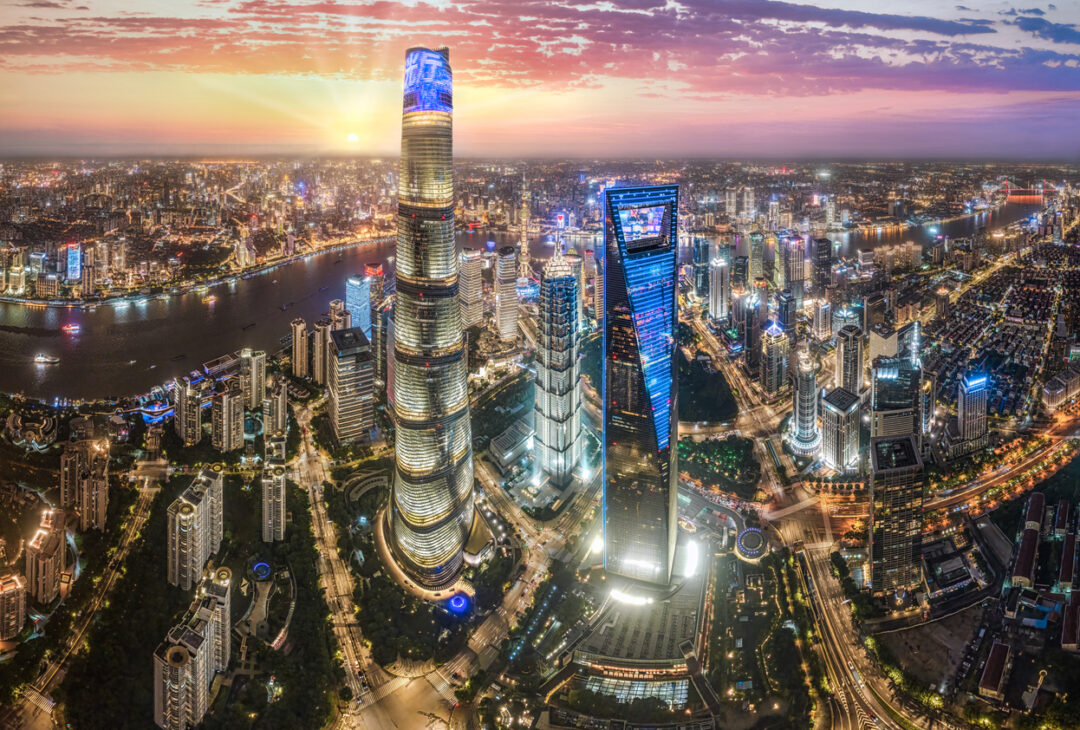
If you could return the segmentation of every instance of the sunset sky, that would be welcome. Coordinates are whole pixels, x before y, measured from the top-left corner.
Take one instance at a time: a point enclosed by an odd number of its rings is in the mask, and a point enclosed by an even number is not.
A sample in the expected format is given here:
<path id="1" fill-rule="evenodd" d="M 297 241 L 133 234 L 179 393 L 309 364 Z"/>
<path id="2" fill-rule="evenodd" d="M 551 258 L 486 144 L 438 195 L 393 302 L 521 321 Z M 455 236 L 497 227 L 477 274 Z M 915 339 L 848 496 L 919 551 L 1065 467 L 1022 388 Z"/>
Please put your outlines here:
<path id="1" fill-rule="evenodd" d="M 404 50 L 413 45 L 449 45 L 454 73 L 456 154 L 476 156 L 602 156 L 844 157 L 876 156 L 1078 159 L 1080 148 L 1080 1 L 1033 5 L 977 0 L 967 5 L 927 0 L 794 0 L 598 0 L 590 2 L 547 0 L 294 0 L 3 0 L 0 10 L 0 154 L 193 154 L 323 152 L 397 154 Z"/>

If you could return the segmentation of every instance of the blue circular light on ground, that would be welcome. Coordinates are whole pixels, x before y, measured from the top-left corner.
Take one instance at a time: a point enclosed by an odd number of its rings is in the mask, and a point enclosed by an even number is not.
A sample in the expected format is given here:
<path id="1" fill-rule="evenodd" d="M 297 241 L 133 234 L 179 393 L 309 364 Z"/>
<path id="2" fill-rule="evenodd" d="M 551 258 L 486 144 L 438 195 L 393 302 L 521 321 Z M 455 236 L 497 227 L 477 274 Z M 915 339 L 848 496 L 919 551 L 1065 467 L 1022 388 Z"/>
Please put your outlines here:
<path id="1" fill-rule="evenodd" d="M 451 612 L 461 614 L 465 612 L 468 608 L 468 600 L 463 594 L 456 594 L 449 600 L 448 605 Z"/>
<path id="2" fill-rule="evenodd" d="M 747 527 L 739 535 L 737 539 L 737 545 L 740 552 L 749 557 L 756 557 L 762 554 L 766 544 L 763 533 L 760 529 L 753 527 Z"/>
<path id="3" fill-rule="evenodd" d="M 267 562 L 260 561 L 255 564 L 252 569 L 255 576 L 258 580 L 264 580 L 270 577 L 272 570 L 271 566 Z"/>

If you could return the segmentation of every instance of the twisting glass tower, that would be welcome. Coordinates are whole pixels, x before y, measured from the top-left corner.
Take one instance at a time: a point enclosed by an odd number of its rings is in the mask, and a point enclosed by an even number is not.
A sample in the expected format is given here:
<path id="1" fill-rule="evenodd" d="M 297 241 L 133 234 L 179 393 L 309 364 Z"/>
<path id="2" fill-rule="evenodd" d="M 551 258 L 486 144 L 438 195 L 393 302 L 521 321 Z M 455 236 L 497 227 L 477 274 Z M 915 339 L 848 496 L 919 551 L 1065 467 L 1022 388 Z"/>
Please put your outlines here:
<path id="1" fill-rule="evenodd" d="M 534 422 L 535 426 L 537 462 L 554 486 L 561 489 L 570 484 L 581 454 L 580 385 L 578 302 L 578 285 L 570 262 L 562 256 L 557 247 L 555 254 L 543 269 L 539 297 L 539 346 L 537 350 Z"/>
<path id="2" fill-rule="evenodd" d="M 434 588 L 451 584 L 461 572 L 464 546 L 475 514 L 472 496 L 473 470 L 466 360 L 458 300 L 458 263 L 454 235 L 454 188 L 452 168 L 452 76 L 447 49 L 412 48 L 406 53 L 401 155 L 399 165 L 393 389 L 393 407 L 396 423 L 396 470 L 389 513 L 390 546 L 401 567 L 421 585 Z"/>

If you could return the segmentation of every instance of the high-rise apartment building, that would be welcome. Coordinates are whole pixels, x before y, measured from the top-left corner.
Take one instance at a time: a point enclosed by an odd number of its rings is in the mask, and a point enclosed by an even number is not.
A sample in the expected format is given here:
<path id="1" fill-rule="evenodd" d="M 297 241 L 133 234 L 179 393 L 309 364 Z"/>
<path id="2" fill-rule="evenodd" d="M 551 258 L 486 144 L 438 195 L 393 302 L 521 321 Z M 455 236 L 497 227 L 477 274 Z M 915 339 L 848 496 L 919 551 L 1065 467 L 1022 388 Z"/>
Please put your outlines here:
<path id="1" fill-rule="evenodd" d="M 266 389 L 266 351 L 244 348 L 240 354 L 240 379 L 242 390 L 245 395 L 245 407 L 250 410 L 257 410 L 261 408 Z"/>
<path id="2" fill-rule="evenodd" d="M 26 582 L 24 578 L 16 573 L 10 573 L 0 576 L 0 642 L 12 639 L 19 634 L 25 622 L 26 612 Z"/>
<path id="3" fill-rule="evenodd" d="M 173 386 L 174 408 L 174 426 L 177 434 L 184 446 L 196 446 L 202 439 L 202 419 L 201 396 L 200 390 L 185 376 L 174 380 Z"/>
<path id="4" fill-rule="evenodd" d="M 900 437 L 888 437 L 872 438 L 870 447 L 871 469 L 871 518 L 869 528 L 871 559 L 871 587 L 875 594 L 895 594 L 915 589 L 921 584 L 921 546 L 923 499 L 923 466 L 916 440 L 909 435 Z"/>
<path id="5" fill-rule="evenodd" d="M 351 326 L 361 329 L 366 337 L 370 342 L 372 325 L 371 316 L 371 279 L 363 274 L 355 274 L 346 278 L 345 293 L 345 307 L 351 314 Z"/>
<path id="6" fill-rule="evenodd" d="M 352 313 L 347 309 L 343 300 L 339 299 L 335 299 L 330 302 L 328 315 L 331 323 L 330 327 L 331 331 L 350 328 L 352 325 Z"/>
<path id="7" fill-rule="evenodd" d="M 503 342 L 512 342 L 516 340 L 518 323 L 519 310 L 516 287 L 517 277 L 516 249 L 510 246 L 506 246 L 499 249 L 496 257 L 495 268 L 495 287 L 496 291 L 495 314 L 497 334 Z"/>
<path id="8" fill-rule="evenodd" d="M 42 513 L 40 526 L 25 547 L 25 567 L 24 572 L 28 592 L 36 602 L 43 605 L 51 603 L 60 594 L 61 576 L 66 567 L 66 546 L 65 516 L 63 510 L 45 509 Z"/>
<path id="9" fill-rule="evenodd" d="M 838 472 L 850 472 L 858 469 L 859 455 L 859 397 L 844 388 L 837 388 L 822 397 L 820 405 L 821 419 L 821 459 L 826 466 Z"/>
<path id="10" fill-rule="evenodd" d="M 278 376 L 273 381 L 262 404 L 263 432 L 265 437 L 286 433 L 288 421 L 288 389 L 283 377 Z"/>
<path id="11" fill-rule="evenodd" d="M 464 248 L 460 254 L 459 299 L 461 313 L 462 327 L 467 328 L 483 324 L 482 273 L 483 262 L 481 251 L 476 248 Z"/>
<path id="12" fill-rule="evenodd" d="M 715 257 L 710 264 L 709 316 L 715 322 L 726 322 L 729 314 L 731 291 L 730 269 L 725 259 Z"/>
<path id="13" fill-rule="evenodd" d="M 330 333 L 333 327 L 332 321 L 326 317 L 317 321 L 314 326 L 312 360 L 312 370 L 311 375 L 313 380 L 320 385 L 325 385 L 327 376 L 327 354 L 329 346 Z"/>
<path id="14" fill-rule="evenodd" d="M 286 474 L 284 463 L 277 459 L 269 459 L 265 466 L 260 480 L 261 496 L 262 540 L 267 543 L 285 540 L 286 506 Z"/>
<path id="15" fill-rule="evenodd" d="M 844 325 L 837 334 L 835 384 L 837 388 L 842 388 L 857 395 L 861 392 L 863 380 L 862 331 L 858 327 L 850 325 Z"/>
<path id="16" fill-rule="evenodd" d="M 245 394 L 238 388 L 228 388 L 214 396 L 211 408 L 212 412 L 212 444 L 215 449 L 223 453 L 239 449 L 244 446 L 244 410 Z"/>
<path id="17" fill-rule="evenodd" d="M 153 654 L 154 676 L 154 722 L 166 730 L 188 730 L 200 725 L 209 705 L 209 690 L 215 673 L 227 671 L 230 656 L 231 610 L 230 606 L 231 574 L 228 568 L 221 567 L 202 580 L 194 601 L 180 622 L 170 630 Z"/>
<path id="18" fill-rule="evenodd" d="M 605 192 L 604 284 L 605 297 L 603 402 L 604 433 L 603 456 L 605 567 L 609 572 L 636 580 L 667 585 L 671 578 L 677 534 L 677 454 L 673 440 L 677 435 L 677 368 L 675 359 L 678 186 L 608 188 Z"/>
<path id="19" fill-rule="evenodd" d="M 401 155 L 399 159 L 395 315 L 393 331 L 393 409 L 396 425 L 395 454 L 396 468 L 388 515 L 389 541 L 396 560 L 412 579 L 426 587 L 440 587 L 455 583 L 464 563 L 464 547 L 474 522 L 472 441 L 467 382 L 467 362 L 458 299 L 458 262 L 454 234 L 454 190 L 452 156 L 452 76 L 447 49 L 412 48 L 406 53 Z"/>
<path id="20" fill-rule="evenodd" d="M 80 533 L 90 529 L 104 530 L 107 514 L 109 491 L 109 445 L 106 439 L 88 439 L 67 443 L 61 457 L 60 480 L 60 507 L 74 510 L 78 516 Z"/>
<path id="21" fill-rule="evenodd" d="M 811 456 L 817 453 L 821 445 L 821 434 L 818 424 L 818 400 L 817 377 L 815 363 L 807 350 L 799 350 L 794 373 L 793 410 L 789 423 L 788 442 L 794 452 L 803 456 Z"/>
<path id="22" fill-rule="evenodd" d="M 221 464 L 214 464 L 205 468 L 179 497 L 170 504 L 167 510 L 167 579 L 170 584 L 188 591 L 199 580 L 209 557 L 219 551 L 223 533 L 223 473 Z"/>
<path id="23" fill-rule="evenodd" d="M 329 413 L 334 436 L 338 444 L 366 441 L 374 424 L 374 368 L 370 345 L 361 328 L 357 327 L 331 332 L 328 360 L 328 387 Z"/>
<path id="24" fill-rule="evenodd" d="M 581 454 L 581 398 L 579 352 L 578 286 L 569 262 L 557 253 L 543 269 L 540 287 L 538 328 L 539 332 L 536 367 L 534 418 L 536 462 L 556 488 L 564 488 L 570 484 Z"/>
<path id="25" fill-rule="evenodd" d="M 291 323 L 292 340 L 291 347 L 291 365 L 293 375 L 298 378 L 307 377 L 310 373 L 309 340 L 306 321 L 302 318 L 295 318 Z"/>
<path id="26" fill-rule="evenodd" d="M 789 337 L 777 323 L 771 322 L 766 328 L 762 336 L 761 343 L 762 352 L 759 382 L 766 397 L 775 397 L 784 387 L 787 383 L 789 364 Z"/>

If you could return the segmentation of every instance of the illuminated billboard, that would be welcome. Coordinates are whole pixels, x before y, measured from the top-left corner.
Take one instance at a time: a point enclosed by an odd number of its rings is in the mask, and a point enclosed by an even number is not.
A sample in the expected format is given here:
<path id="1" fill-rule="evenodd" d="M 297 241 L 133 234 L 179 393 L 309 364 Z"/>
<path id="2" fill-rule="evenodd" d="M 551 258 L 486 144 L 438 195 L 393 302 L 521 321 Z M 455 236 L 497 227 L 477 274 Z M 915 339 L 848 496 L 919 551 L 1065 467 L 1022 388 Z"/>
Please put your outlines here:
<path id="1" fill-rule="evenodd" d="M 638 240 L 656 238 L 662 234 L 664 216 L 667 206 L 633 207 L 625 207 L 618 210 L 623 238 L 627 244 Z"/>
<path id="2" fill-rule="evenodd" d="M 408 52 L 405 65 L 404 102 L 403 112 L 427 111 L 452 112 L 452 75 L 448 59 L 443 53 L 426 49 L 413 49 Z"/>

